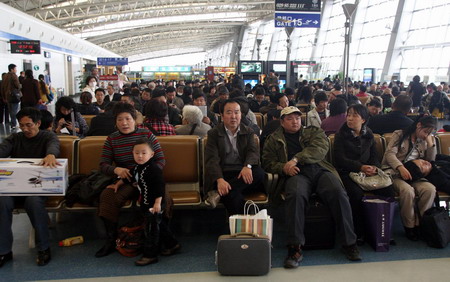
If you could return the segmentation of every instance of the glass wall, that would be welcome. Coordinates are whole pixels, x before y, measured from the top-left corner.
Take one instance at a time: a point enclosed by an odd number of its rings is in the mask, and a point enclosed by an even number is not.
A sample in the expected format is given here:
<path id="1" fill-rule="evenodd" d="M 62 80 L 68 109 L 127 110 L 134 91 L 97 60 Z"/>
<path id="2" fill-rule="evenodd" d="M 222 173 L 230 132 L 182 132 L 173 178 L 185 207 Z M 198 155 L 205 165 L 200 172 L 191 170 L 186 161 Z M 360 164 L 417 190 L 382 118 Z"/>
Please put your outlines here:
<path id="1" fill-rule="evenodd" d="M 418 74 L 428 82 L 449 80 L 450 69 L 450 1 L 446 0 L 324 0 L 322 6 L 321 29 L 309 28 L 296 28 L 291 36 L 291 60 L 315 61 L 319 64 L 314 68 L 310 79 L 321 79 L 328 75 L 334 75 L 340 73 L 343 66 L 345 17 L 342 4 L 357 2 L 357 8 L 353 17 L 351 35 L 350 60 L 350 77 L 355 80 L 363 80 L 363 68 L 376 68 L 376 81 L 389 81 L 393 75 L 399 75 L 402 81 L 409 81 L 414 75 Z M 283 28 L 275 28 L 273 19 L 251 23 L 243 33 L 240 60 L 258 60 L 257 39 L 262 39 L 259 55 L 260 60 L 286 60 L 286 42 L 287 36 Z M 222 48 L 219 54 L 215 52 L 208 53 L 212 56 L 219 56 L 221 63 L 229 62 L 229 55 L 222 53 L 229 49 L 230 53 L 236 52 L 234 45 L 227 44 L 228 48 Z"/>

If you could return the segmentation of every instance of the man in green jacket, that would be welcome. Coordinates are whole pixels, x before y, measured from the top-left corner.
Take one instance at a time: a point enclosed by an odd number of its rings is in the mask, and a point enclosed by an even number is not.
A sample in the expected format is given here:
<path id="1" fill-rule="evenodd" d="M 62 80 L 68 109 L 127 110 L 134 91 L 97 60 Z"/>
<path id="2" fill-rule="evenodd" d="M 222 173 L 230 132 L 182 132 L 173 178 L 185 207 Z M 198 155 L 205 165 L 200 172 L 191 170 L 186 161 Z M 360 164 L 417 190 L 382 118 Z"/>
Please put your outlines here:
<path id="1" fill-rule="evenodd" d="M 353 229 L 352 215 L 348 197 L 337 173 L 331 164 L 324 160 L 329 148 L 328 141 L 322 129 L 315 127 L 302 128 L 301 121 L 301 113 L 298 108 L 291 106 L 283 109 L 281 113 L 280 127 L 265 140 L 262 158 L 263 167 L 266 172 L 278 174 L 282 180 L 274 191 L 269 191 L 272 200 L 280 200 L 283 193 L 286 201 L 286 219 L 288 235 L 288 255 L 284 263 L 285 268 L 294 268 L 298 267 L 303 258 L 301 247 L 305 244 L 304 228 L 305 222 L 305 212 L 310 195 L 315 192 L 330 209 L 343 245 L 342 250 L 350 261 L 357 261 L 361 260 L 356 244 L 356 236 Z"/>

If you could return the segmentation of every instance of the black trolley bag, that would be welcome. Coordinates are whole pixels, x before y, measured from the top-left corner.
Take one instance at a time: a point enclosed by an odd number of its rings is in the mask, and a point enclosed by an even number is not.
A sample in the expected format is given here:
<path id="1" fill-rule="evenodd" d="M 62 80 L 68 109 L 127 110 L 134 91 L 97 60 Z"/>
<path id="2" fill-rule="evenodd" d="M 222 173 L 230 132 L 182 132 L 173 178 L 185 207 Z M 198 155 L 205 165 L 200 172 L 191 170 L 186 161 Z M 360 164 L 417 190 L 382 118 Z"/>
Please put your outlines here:
<path id="1" fill-rule="evenodd" d="M 423 238 L 427 243 L 430 247 L 439 248 L 445 248 L 450 241 L 450 219 L 448 210 L 443 207 L 440 207 L 440 201 L 439 197 L 438 192 L 436 192 L 435 203 L 435 207 L 432 207 L 426 211 L 423 215 L 421 221 L 421 234 Z"/>
<path id="2" fill-rule="evenodd" d="M 305 225 L 304 229 L 305 235 L 305 244 L 302 249 L 329 249 L 334 248 L 335 244 L 335 225 L 329 208 L 320 200 L 316 194 L 313 194 L 310 199 L 308 206 L 306 210 L 305 219 Z"/>
<path id="3" fill-rule="evenodd" d="M 271 267 L 271 244 L 269 239 L 267 236 L 245 233 L 238 233 L 240 234 L 226 235 L 221 235 L 218 240 L 216 255 L 216 264 L 218 268 L 218 272 L 222 275 L 245 276 L 258 276 L 267 274 Z"/>

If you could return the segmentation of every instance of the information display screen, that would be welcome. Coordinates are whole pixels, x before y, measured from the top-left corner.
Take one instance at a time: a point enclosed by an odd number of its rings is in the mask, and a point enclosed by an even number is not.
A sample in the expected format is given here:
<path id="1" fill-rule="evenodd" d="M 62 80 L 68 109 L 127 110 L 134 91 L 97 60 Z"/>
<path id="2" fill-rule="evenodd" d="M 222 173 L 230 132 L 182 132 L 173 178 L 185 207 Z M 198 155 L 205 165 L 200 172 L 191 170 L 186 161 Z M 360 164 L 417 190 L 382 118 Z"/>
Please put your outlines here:
<path id="1" fill-rule="evenodd" d="M 10 47 L 11 53 L 26 54 L 39 54 L 41 53 L 40 42 L 39 40 L 10 40 Z"/>
<path id="2" fill-rule="evenodd" d="M 262 63 L 261 61 L 242 61 L 240 65 L 240 72 L 243 73 L 258 73 L 258 74 L 263 72 Z"/>

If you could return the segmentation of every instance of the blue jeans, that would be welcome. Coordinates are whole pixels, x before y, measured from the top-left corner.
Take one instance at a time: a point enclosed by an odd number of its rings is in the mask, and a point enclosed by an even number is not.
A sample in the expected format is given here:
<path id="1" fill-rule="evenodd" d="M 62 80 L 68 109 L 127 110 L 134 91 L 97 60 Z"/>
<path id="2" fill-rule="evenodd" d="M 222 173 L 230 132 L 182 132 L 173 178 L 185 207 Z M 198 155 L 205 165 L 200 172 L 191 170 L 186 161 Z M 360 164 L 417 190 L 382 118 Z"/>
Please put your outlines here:
<path id="1" fill-rule="evenodd" d="M 16 201 L 21 201 L 24 203 L 24 207 L 36 232 L 36 247 L 39 252 L 49 248 L 48 214 L 45 208 L 47 197 L 35 196 L 20 197 L 0 196 L 0 255 L 9 253 L 12 249 L 13 238 L 12 229 L 12 213 Z"/>
<path id="2" fill-rule="evenodd" d="M 19 107 L 19 103 L 8 103 L 8 108 L 10 116 L 11 124 L 11 126 L 17 126 L 16 115 L 18 111 Z"/>

